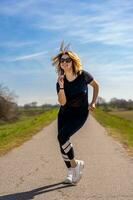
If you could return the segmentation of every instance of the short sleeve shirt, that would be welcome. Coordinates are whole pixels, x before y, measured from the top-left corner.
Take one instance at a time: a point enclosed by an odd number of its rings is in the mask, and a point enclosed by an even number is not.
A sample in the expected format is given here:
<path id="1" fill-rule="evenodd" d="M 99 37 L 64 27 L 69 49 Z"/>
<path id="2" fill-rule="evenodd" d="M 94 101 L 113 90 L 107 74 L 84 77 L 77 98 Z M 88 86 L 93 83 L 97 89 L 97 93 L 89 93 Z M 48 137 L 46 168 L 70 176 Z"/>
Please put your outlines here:
<path id="1" fill-rule="evenodd" d="M 83 69 L 73 81 L 68 81 L 65 75 L 64 78 L 64 90 L 66 98 L 66 104 L 60 107 L 69 108 L 88 108 L 88 86 L 86 85 L 90 84 L 93 79 L 94 79 L 92 75 L 86 71 L 84 70 Z M 56 84 L 56 88 L 57 92 L 58 93 L 60 89 L 58 81 Z"/>

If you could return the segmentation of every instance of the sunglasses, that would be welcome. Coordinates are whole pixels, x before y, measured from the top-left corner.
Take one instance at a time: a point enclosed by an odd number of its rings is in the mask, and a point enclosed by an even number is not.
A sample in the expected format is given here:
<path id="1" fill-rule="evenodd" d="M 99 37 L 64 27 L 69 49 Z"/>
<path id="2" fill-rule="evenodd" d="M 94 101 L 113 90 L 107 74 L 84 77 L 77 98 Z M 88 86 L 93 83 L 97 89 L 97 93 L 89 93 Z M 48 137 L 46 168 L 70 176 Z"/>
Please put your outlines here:
<path id="1" fill-rule="evenodd" d="M 66 63 L 69 63 L 73 60 L 70 58 L 61 58 L 60 61 L 62 64 L 65 60 Z"/>

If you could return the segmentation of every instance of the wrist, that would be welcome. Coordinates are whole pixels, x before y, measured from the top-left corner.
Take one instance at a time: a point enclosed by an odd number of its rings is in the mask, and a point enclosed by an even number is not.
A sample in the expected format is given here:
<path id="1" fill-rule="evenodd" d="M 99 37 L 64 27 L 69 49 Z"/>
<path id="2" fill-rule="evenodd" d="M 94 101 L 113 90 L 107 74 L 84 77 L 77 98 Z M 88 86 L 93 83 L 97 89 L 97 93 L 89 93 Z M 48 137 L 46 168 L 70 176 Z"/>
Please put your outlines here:
<path id="1" fill-rule="evenodd" d="M 60 84 L 59 88 L 64 88 L 63 84 L 62 87 Z"/>
<path id="2" fill-rule="evenodd" d="M 59 89 L 62 90 L 65 88 L 62 86 L 61 85 Z"/>
<path id="3" fill-rule="evenodd" d="M 90 104 L 95 104 L 95 102 L 91 102 Z"/>

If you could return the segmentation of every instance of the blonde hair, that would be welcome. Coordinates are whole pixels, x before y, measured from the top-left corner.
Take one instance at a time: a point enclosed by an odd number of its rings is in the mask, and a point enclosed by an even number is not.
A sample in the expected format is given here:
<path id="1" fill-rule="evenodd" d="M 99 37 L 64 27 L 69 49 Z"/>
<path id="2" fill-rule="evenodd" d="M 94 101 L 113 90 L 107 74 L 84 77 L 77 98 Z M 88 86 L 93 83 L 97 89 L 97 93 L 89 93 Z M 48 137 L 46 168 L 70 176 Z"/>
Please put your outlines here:
<path id="1" fill-rule="evenodd" d="M 52 58 L 52 65 L 56 67 L 56 71 L 58 74 L 59 75 L 64 74 L 64 70 L 60 67 L 60 60 L 62 56 L 62 55 L 67 54 L 72 60 L 72 65 L 73 73 L 75 74 L 79 73 L 82 69 L 82 67 L 80 59 L 78 55 L 74 52 L 68 50 L 68 44 L 65 48 L 64 45 L 64 40 L 61 44 L 60 51 L 60 53 L 53 57 Z"/>

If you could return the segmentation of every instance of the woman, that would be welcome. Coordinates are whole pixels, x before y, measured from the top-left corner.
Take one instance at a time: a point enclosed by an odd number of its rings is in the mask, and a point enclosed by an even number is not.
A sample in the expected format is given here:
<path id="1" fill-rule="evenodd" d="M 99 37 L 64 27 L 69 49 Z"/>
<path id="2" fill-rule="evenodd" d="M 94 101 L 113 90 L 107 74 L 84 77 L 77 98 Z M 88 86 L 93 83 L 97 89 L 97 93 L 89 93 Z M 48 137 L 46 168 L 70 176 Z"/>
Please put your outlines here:
<path id="1" fill-rule="evenodd" d="M 60 53 L 52 59 L 53 63 L 52 64 L 56 66 L 58 77 L 56 85 L 58 97 L 58 100 L 60 104 L 60 108 L 58 114 L 58 139 L 61 153 L 65 163 L 68 170 L 67 176 L 64 183 L 71 183 L 76 184 L 80 179 L 82 175 L 82 171 L 84 167 L 84 161 L 75 159 L 73 146 L 70 141 L 70 137 L 77 131 L 81 128 L 87 119 L 89 112 L 89 110 L 93 111 L 95 107 L 96 99 L 98 95 L 98 84 L 91 74 L 86 71 L 82 69 L 81 63 L 79 57 L 74 52 L 70 51 L 66 48 L 65 49 L 61 44 Z M 93 97 L 89 106 L 88 102 L 88 83 L 93 87 Z"/>

